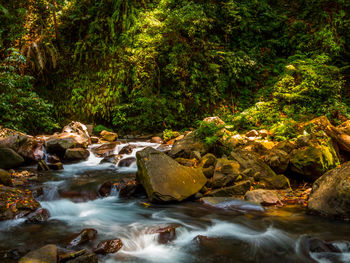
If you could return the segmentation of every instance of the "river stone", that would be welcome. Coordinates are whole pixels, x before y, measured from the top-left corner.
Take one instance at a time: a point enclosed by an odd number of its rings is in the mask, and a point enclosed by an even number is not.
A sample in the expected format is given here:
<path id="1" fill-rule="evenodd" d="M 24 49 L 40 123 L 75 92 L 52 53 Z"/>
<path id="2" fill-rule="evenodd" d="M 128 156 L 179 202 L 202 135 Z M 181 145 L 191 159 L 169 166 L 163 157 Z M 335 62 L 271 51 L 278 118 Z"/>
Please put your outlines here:
<path id="1" fill-rule="evenodd" d="M 57 263 L 58 261 L 58 250 L 56 246 L 54 245 L 47 245 L 41 248 L 30 252 L 23 257 L 17 262 L 19 263 Z"/>
<path id="2" fill-rule="evenodd" d="M 166 244 L 175 240 L 176 238 L 176 228 L 179 226 L 175 225 L 172 225 L 174 226 L 169 226 L 158 228 L 153 228 L 148 232 L 151 234 L 158 234 L 158 243 L 161 244 Z"/>
<path id="3" fill-rule="evenodd" d="M 237 183 L 233 186 L 221 188 L 213 191 L 210 194 L 209 192 L 209 196 L 220 197 L 225 197 L 239 195 L 243 195 L 249 190 L 251 186 L 251 182 L 248 180 Z"/>
<path id="4" fill-rule="evenodd" d="M 62 133 L 72 133 L 77 134 L 83 138 L 87 140 L 89 140 L 90 137 L 89 132 L 87 126 L 79 122 L 72 121 L 72 122 L 67 125 L 63 128 Z"/>
<path id="5" fill-rule="evenodd" d="M 27 217 L 26 221 L 24 222 L 29 223 L 37 224 L 45 222 L 49 219 L 50 215 L 49 211 L 48 210 L 43 208 L 40 208 L 34 212 L 30 213 Z"/>
<path id="6" fill-rule="evenodd" d="M 128 158 L 121 159 L 118 163 L 118 167 L 129 167 L 134 163 L 136 162 L 136 158 L 134 157 L 126 157 Z"/>
<path id="7" fill-rule="evenodd" d="M 273 205 L 282 204 L 282 203 L 276 191 L 268 190 L 258 189 L 256 190 L 249 191 L 245 194 L 244 198 L 245 200 L 250 202 L 259 204 L 264 205 Z"/>
<path id="8" fill-rule="evenodd" d="M 121 240 L 119 239 L 116 239 L 112 240 L 108 240 L 102 241 L 99 243 L 94 251 L 95 253 L 100 254 L 104 254 L 115 253 L 119 251 L 122 248 L 123 244 Z"/>
<path id="9" fill-rule="evenodd" d="M 102 131 L 101 131 L 100 135 L 102 139 L 109 142 L 113 142 L 117 140 L 118 136 L 116 133 L 111 132 L 104 130 Z"/>
<path id="10" fill-rule="evenodd" d="M 312 189 L 309 199 L 308 204 L 308 209 L 318 212 L 325 215 L 341 217 L 350 218 L 350 161 L 341 166 L 333 169 L 327 172 L 314 182 Z"/>
<path id="11" fill-rule="evenodd" d="M 80 233 L 76 235 L 74 239 L 71 241 L 70 242 L 70 246 L 73 247 L 81 245 L 95 239 L 97 235 L 97 231 L 96 230 L 91 228 L 86 228 L 88 229 L 83 229 Z"/>
<path id="12" fill-rule="evenodd" d="M 158 202 L 181 201 L 195 194 L 206 184 L 207 180 L 200 169 L 186 167 L 179 164 L 170 157 L 165 154 L 150 147 L 148 147 L 136 153 L 138 167 L 137 178 L 146 190 L 149 200 L 154 202 Z"/>
<path id="13" fill-rule="evenodd" d="M 60 156 L 64 156 L 65 153 L 67 149 L 74 148 L 85 148 L 89 145 L 89 140 L 78 135 L 79 134 L 71 133 L 63 133 L 59 134 L 56 134 L 49 137 L 45 142 L 45 146 L 48 153 L 54 153 Z"/>
<path id="14" fill-rule="evenodd" d="M 35 150 L 38 146 L 38 144 L 34 138 L 35 137 L 19 133 L 16 133 L 16 134 L 8 136 L 4 138 L 0 138 L 0 147 L 6 148 L 10 148 L 20 155 L 25 159 L 32 160 L 33 162 L 36 158 L 35 157 Z"/>
<path id="15" fill-rule="evenodd" d="M 16 153 L 13 149 L 7 148 L 0 148 L 0 169 L 9 169 L 17 167 L 23 164 L 24 162 L 24 161 L 23 157 Z"/>
<path id="16" fill-rule="evenodd" d="M 196 135 L 192 132 L 188 134 L 187 134 L 184 138 L 175 142 L 172 148 L 169 153 L 169 156 L 176 158 L 177 157 L 190 158 L 191 154 L 192 151 L 196 151 L 200 153 L 200 155 L 203 155 L 208 152 L 208 147 L 204 142 L 194 136 Z"/>
<path id="17" fill-rule="evenodd" d="M 12 186 L 11 174 L 6 171 L 2 169 L 0 169 L 0 184 L 7 186 Z"/>
<path id="18" fill-rule="evenodd" d="M 114 154 L 114 151 L 117 145 L 121 143 L 119 142 L 112 142 L 110 143 L 106 143 L 96 147 L 94 147 L 90 150 L 98 157 L 106 157 L 111 155 Z"/>
<path id="19" fill-rule="evenodd" d="M 259 205 L 251 203 L 244 201 L 239 198 L 227 197 L 204 197 L 199 200 L 203 203 L 203 205 L 216 208 L 228 210 L 241 210 L 260 211 L 264 211 L 264 209 Z"/>
<path id="20" fill-rule="evenodd" d="M 131 154 L 133 150 L 134 149 L 138 146 L 131 144 L 127 144 L 129 145 L 124 146 L 119 152 L 118 154 L 122 155 L 123 154 Z"/>
<path id="21" fill-rule="evenodd" d="M 74 148 L 72 149 L 67 149 L 64 156 L 64 159 L 70 161 L 76 161 L 85 160 L 89 157 L 90 153 L 88 150 L 81 148 Z"/>

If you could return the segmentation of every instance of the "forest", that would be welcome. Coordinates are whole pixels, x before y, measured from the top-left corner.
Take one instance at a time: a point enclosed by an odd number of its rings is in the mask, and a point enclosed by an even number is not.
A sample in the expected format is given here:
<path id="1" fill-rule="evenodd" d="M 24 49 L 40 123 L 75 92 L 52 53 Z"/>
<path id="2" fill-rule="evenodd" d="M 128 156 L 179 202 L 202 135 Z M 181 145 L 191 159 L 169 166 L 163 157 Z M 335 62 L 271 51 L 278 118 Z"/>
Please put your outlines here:
<path id="1" fill-rule="evenodd" d="M 160 263 L 350 263 L 350 0 L 33 0 L 0 0 L 0 263 Z"/>

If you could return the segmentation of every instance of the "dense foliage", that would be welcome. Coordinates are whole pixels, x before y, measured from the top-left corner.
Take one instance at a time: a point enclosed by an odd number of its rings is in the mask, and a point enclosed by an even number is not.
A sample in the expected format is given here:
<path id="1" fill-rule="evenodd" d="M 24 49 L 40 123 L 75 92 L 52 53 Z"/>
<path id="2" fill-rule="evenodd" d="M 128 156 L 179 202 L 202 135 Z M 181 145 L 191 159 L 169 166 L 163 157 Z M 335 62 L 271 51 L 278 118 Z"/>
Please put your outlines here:
<path id="1" fill-rule="evenodd" d="M 254 127 L 274 128 L 277 134 L 292 133 L 293 122 L 327 114 L 335 122 L 342 116 L 349 114 L 350 48 L 350 2 L 345 0 L 300 0 L 296 1 L 250 0 L 176 0 L 151 0 L 135 1 L 109 0 L 14 1 L 18 5 L 0 4 L 2 43 L 20 45 L 29 62 L 24 73 L 33 75 L 36 79 L 35 86 L 37 92 L 54 104 L 54 110 L 57 120 L 63 123 L 68 117 L 105 125 L 120 130 L 142 132 L 146 131 L 179 129 L 194 126 L 197 120 L 209 115 L 217 114 L 227 122 L 235 124 L 235 129 L 248 129 Z M 13 15 L 22 14 L 22 20 L 14 21 Z M 24 22 L 28 30 L 21 32 Z M 16 123 L 20 129 L 20 119 Z"/>

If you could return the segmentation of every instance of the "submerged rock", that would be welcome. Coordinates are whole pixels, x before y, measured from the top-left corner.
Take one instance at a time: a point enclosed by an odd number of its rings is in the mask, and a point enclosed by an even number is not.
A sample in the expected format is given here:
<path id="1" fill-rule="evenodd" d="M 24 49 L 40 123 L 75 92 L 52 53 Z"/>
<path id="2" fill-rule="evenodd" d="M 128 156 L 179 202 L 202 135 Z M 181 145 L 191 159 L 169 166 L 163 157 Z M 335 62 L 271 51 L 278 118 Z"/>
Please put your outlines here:
<path id="1" fill-rule="evenodd" d="M 101 195 L 99 196 L 105 197 L 109 196 L 111 192 L 113 185 L 113 183 L 109 181 L 107 181 L 103 183 L 100 187 L 98 191 L 98 193 Z"/>
<path id="2" fill-rule="evenodd" d="M 37 224 L 45 222 L 49 219 L 50 215 L 49 211 L 47 209 L 41 208 L 35 211 L 36 212 L 31 213 L 27 216 L 26 223 L 30 223 Z"/>
<path id="3" fill-rule="evenodd" d="M 126 157 L 128 158 L 121 159 L 118 163 L 118 167 L 128 167 L 132 165 L 134 162 L 135 164 L 136 158 L 134 157 Z"/>
<path id="4" fill-rule="evenodd" d="M 129 197 L 135 193 L 139 185 L 135 179 L 133 178 L 122 178 L 119 182 L 114 184 L 119 194 L 119 197 Z"/>
<path id="5" fill-rule="evenodd" d="M 264 209 L 259 205 L 247 202 L 237 198 L 229 197 L 204 197 L 199 200 L 206 206 L 207 206 L 220 209 L 229 210 L 237 210 L 256 211 L 264 211 Z"/>
<path id="6" fill-rule="evenodd" d="M 100 254 L 104 254 L 115 253 L 119 251 L 122 248 L 123 244 L 121 240 L 119 239 L 116 239 L 112 240 L 108 240 L 102 241 L 99 243 L 94 251 L 95 253 Z"/>
<path id="7" fill-rule="evenodd" d="M 0 169 L 8 169 L 15 168 L 23 164 L 24 162 L 24 160 L 22 156 L 21 156 L 12 149 L 8 148 L 0 148 Z"/>
<path id="8" fill-rule="evenodd" d="M 72 247 L 78 246 L 93 240 L 95 239 L 97 235 L 97 231 L 95 229 L 87 228 L 88 229 L 83 229 L 80 233 L 75 236 L 73 240 L 70 241 L 69 245 Z"/>
<path id="9" fill-rule="evenodd" d="M 166 226 L 168 227 L 157 228 L 151 229 L 150 234 L 158 234 L 158 243 L 161 244 L 166 244 L 176 239 L 176 228 L 179 226 Z"/>
<path id="10" fill-rule="evenodd" d="M 207 180 L 200 169 L 198 169 L 182 166 L 170 157 L 165 154 L 150 147 L 148 147 L 143 150 L 136 153 L 138 169 L 137 175 L 138 181 L 142 184 L 146 191 L 150 201 L 166 202 L 173 201 L 181 201 L 195 194 L 206 184 Z"/>
<path id="11" fill-rule="evenodd" d="M 346 218 L 350 218 L 350 161 L 341 166 L 333 169 L 327 172 L 322 176 L 316 180 L 312 187 L 312 190 L 309 198 L 308 205 L 308 209 L 318 212 L 322 214 L 332 216 Z"/>
<path id="12" fill-rule="evenodd" d="M 41 248 L 30 252 L 23 257 L 17 262 L 19 263 L 57 263 L 58 261 L 58 250 L 56 246 L 54 245 L 47 245 Z"/>
<path id="13" fill-rule="evenodd" d="M 103 158 L 100 162 L 100 164 L 107 163 L 111 163 L 115 164 L 119 162 L 118 161 L 123 157 L 121 155 L 117 154 L 111 154 L 113 155 L 109 155 Z"/>
<path id="14" fill-rule="evenodd" d="M 257 190 L 248 191 L 245 195 L 244 198 L 245 200 L 250 202 L 255 203 L 262 205 L 281 205 L 282 203 L 276 191 L 266 190 L 261 189 L 257 189 Z"/>

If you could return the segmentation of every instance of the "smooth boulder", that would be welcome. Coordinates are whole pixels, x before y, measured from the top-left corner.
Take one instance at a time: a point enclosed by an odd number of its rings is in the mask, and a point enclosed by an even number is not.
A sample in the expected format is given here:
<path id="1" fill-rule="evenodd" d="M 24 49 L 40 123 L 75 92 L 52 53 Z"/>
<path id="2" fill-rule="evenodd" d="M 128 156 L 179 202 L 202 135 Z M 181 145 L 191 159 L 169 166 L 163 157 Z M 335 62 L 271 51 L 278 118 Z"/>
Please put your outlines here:
<path id="1" fill-rule="evenodd" d="M 244 199 L 247 201 L 258 204 L 263 205 L 281 205 L 282 203 L 276 191 L 268 190 L 258 189 L 256 190 L 249 191 L 245 194 Z"/>
<path id="2" fill-rule="evenodd" d="M 17 262 L 20 263 L 57 263 L 58 261 L 58 250 L 56 246 L 57 245 L 52 245 L 50 244 L 33 251 L 30 252 L 23 257 Z"/>
<path id="3" fill-rule="evenodd" d="M 62 134 L 58 134 L 50 136 L 45 142 L 45 146 L 48 153 L 54 153 L 60 156 L 64 156 L 65 153 L 67 149 L 74 148 L 85 148 L 89 145 L 89 140 L 78 135 L 79 134 L 71 133 L 60 133 Z"/>
<path id="4" fill-rule="evenodd" d="M 101 131 L 100 135 L 102 139 L 109 142 L 113 142 L 117 140 L 118 136 L 116 133 L 111 132 L 104 130 L 102 131 Z"/>
<path id="5" fill-rule="evenodd" d="M 24 162 L 24 160 L 22 156 L 17 153 L 12 149 L 8 148 L 0 148 L 0 169 L 8 169 L 15 168 L 23 164 Z"/>
<path id="6" fill-rule="evenodd" d="M 119 239 L 115 239 L 113 240 L 108 240 L 102 241 L 99 243 L 94 251 L 97 254 L 104 254 L 115 253 L 119 251 L 122 248 L 123 244 L 121 240 Z"/>
<path id="7" fill-rule="evenodd" d="M 338 217 L 350 219 L 350 161 L 341 166 L 333 169 L 327 172 L 314 182 L 312 189 L 309 199 L 308 204 L 308 209 L 325 215 Z"/>
<path id="8" fill-rule="evenodd" d="M 150 147 L 148 147 L 136 153 L 138 170 L 137 175 L 138 181 L 142 184 L 146 191 L 149 201 L 156 202 L 182 201 L 195 194 L 206 184 L 207 180 L 200 169 L 193 168 L 182 166 L 173 159 L 165 154 Z"/>
<path id="9" fill-rule="evenodd" d="M 88 150 L 81 148 L 74 148 L 72 149 L 67 149 L 64 156 L 64 159 L 70 161 L 76 161 L 85 160 L 89 157 L 90 153 Z"/>

